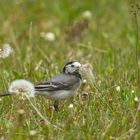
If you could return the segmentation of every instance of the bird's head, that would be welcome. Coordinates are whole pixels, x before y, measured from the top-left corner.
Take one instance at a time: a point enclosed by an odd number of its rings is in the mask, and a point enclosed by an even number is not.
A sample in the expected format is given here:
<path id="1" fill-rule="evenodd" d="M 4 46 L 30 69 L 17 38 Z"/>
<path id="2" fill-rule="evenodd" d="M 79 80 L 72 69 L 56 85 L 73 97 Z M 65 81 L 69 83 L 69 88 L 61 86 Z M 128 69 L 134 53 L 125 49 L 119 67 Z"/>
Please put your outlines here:
<path id="1" fill-rule="evenodd" d="M 79 73 L 79 71 L 82 65 L 78 62 L 76 61 L 72 61 L 70 62 L 69 62 L 64 66 L 63 71 L 64 73 L 69 74 Z"/>

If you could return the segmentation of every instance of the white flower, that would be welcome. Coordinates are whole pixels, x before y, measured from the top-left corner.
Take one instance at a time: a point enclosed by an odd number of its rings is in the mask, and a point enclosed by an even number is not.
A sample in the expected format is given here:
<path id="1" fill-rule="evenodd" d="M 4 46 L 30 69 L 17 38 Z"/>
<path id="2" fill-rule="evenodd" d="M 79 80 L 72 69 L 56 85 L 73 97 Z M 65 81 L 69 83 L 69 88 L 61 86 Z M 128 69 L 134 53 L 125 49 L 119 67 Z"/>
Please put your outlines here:
<path id="1" fill-rule="evenodd" d="M 25 96 L 25 95 L 29 97 L 34 97 L 35 93 L 34 85 L 30 82 L 23 79 L 19 80 L 16 80 L 11 83 L 8 90 L 10 92 L 8 93 L 15 94 Z"/>
<path id="2" fill-rule="evenodd" d="M 73 108 L 73 104 L 69 104 L 68 108 Z"/>
<path id="3" fill-rule="evenodd" d="M 116 86 L 116 91 L 120 92 L 120 86 Z"/>
<path id="4" fill-rule="evenodd" d="M 10 46 L 9 44 L 5 43 L 5 45 L 4 43 L 2 48 L 0 48 L 0 58 L 5 58 L 9 56 L 13 51 L 13 50 Z"/>
<path id="5" fill-rule="evenodd" d="M 87 84 L 87 80 L 85 78 L 82 82 L 85 84 L 86 82 Z"/>
<path id="6" fill-rule="evenodd" d="M 91 11 L 87 10 L 83 12 L 82 15 L 83 18 L 89 19 L 93 16 L 92 15 Z"/>
<path id="7" fill-rule="evenodd" d="M 139 102 L 139 101 L 138 97 L 135 97 L 134 100 L 135 102 Z"/>
<path id="8" fill-rule="evenodd" d="M 132 90 L 131 93 L 134 93 L 136 91 Z"/>
<path id="9" fill-rule="evenodd" d="M 33 136 L 37 134 L 37 131 L 33 130 L 32 130 L 29 132 L 30 136 Z"/>
<path id="10" fill-rule="evenodd" d="M 55 34 L 51 32 L 46 32 L 48 33 L 42 32 L 41 31 L 40 36 L 46 40 L 51 42 L 55 41 Z"/>

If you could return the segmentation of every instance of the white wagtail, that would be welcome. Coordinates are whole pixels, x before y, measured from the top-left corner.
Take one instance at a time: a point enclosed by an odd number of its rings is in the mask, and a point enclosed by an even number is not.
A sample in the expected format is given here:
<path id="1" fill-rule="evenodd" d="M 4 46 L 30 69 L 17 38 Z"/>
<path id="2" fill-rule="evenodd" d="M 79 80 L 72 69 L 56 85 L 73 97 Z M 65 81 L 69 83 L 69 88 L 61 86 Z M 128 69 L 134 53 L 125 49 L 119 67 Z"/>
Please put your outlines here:
<path id="1" fill-rule="evenodd" d="M 63 71 L 62 73 L 54 77 L 47 81 L 45 81 L 39 84 L 35 85 L 36 95 L 43 95 L 50 99 L 54 99 L 54 107 L 56 111 L 58 110 L 59 100 L 68 98 L 74 95 L 76 92 L 80 87 L 82 79 L 80 74 L 79 71 L 82 65 L 78 62 L 74 61 L 70 61 L 72 62 L 69 62 L 64 66 Z M 12 95 L 10 94 L 2 94 L 0 97 L 8 95 Z"/>
<path id="2" fill-rule="evenodd" d="M 75 93 L 79 88 L 81 84 L 81 75 L 79 73 L 80 67 L 81 69 L 81 64 L 79 62 L 71 61 L 73 62 L 69 62 L 64 66 L 63 71 L 63 73 L 56 76 L 47 81 L 46 81 L 35 86 L 35 90 L 36 90 L 38 95 L 44 95 L 48 97 L 46 98 L 54 99 L 54 106 L 55 110 L 59 110 L 58 109 L 59 100 L 68 98 L 74 95 Z"/>

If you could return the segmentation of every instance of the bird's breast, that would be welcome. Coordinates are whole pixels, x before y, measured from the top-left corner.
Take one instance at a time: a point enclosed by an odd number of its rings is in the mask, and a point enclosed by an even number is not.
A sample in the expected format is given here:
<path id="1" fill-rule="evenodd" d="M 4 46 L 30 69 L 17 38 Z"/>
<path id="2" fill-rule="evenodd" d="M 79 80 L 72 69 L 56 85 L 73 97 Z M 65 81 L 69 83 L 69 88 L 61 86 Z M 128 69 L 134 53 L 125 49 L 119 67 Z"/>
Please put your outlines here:
<path id="1" fill-rule="evenodd" d="M 54 91 L 51 93 L 50 94 L 51 97 L 55 99 L 59 99 L 57 100 L 61 99 L 65 99 L 70 97 L 74 95 L 75 91 L 65 90 L 61 90 L 57 91 Z"/>

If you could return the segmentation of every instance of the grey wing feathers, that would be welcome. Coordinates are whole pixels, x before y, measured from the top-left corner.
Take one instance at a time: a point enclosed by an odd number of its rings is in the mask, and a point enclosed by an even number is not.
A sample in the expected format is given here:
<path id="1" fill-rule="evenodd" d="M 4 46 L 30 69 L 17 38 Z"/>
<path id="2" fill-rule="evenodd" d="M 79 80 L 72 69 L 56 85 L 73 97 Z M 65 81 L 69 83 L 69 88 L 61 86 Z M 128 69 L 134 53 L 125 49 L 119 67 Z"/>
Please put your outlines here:
<path id="1" fill-rule="evenodd" d="M 47 81 L 36 85 L 35 88 L 36 91 L 48 91 L 63 90 L 70 90 L 73 86 L 75 83 L 76 82 L 78 82 L 79 78 L 78 80 L 75 76 L 71 75 L 71 76 L 65 74 L 61 74 L 57 76 L 56 76 L 53 78 Z"/>

